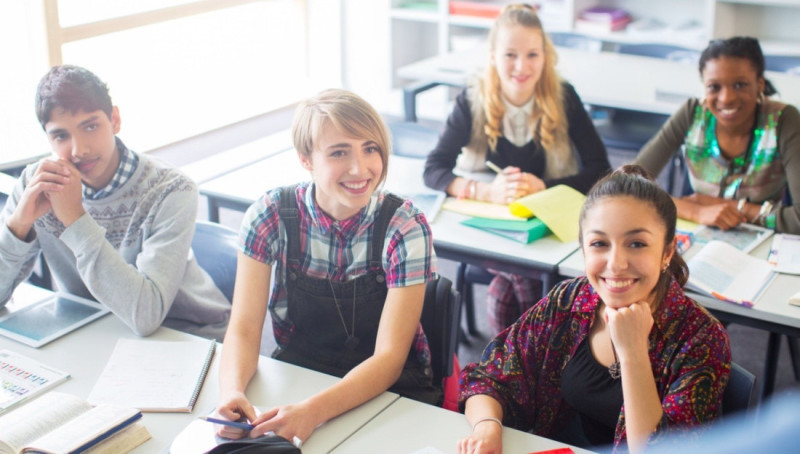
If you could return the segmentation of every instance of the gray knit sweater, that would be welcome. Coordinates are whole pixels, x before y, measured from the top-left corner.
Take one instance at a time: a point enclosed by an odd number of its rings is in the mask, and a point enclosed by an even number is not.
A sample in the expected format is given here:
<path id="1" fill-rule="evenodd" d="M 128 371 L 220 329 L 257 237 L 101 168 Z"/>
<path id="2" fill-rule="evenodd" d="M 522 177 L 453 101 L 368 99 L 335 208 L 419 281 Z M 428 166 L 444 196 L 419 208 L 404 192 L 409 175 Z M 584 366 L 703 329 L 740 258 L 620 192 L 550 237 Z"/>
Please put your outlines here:
<path id="1" fill-rule="evenodd" d="M 67 228 L 50 212 L 36 221 L 29 241 L 21 241 L 8 229 L 6 220 L 16 207 L 25 186 L 33 176 L 39 163 L 28 166 L 19 179 L 0 216 L 0 308 L 8 301 L 15 287 L 30 275 L 37 256 L 41 250 L 54 277 L 54 284 L 59 290 L 96 300 L 106 306 L 138 335 L 147 336 L 162 325 L 222 341 L 229 317 L 230 305 L 208 275 L 200 268 L 191 251 L 198 200 L 197 185 L 180 172 L 140 154 L 139 165 L 130 179 L 110 195 L 99 200 L 82 200 L 86 213 Z"/>

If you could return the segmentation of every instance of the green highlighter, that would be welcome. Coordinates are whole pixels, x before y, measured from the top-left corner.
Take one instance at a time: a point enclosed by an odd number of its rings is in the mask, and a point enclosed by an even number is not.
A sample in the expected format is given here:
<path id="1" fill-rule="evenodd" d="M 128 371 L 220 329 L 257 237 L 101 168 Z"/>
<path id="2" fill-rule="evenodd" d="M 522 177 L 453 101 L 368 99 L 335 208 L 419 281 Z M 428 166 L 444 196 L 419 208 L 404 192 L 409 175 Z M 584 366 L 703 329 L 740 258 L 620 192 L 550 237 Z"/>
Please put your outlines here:
<path id="1" fill-rule="evenodd" d="M 468 226 L 476 228 L 526 244 L 530 243 L 551 233 L 548 227 L 538 218 L 534 217 L 527 220 L 501 220 L 475 217 L 462 221 L 461 223 Z"/>

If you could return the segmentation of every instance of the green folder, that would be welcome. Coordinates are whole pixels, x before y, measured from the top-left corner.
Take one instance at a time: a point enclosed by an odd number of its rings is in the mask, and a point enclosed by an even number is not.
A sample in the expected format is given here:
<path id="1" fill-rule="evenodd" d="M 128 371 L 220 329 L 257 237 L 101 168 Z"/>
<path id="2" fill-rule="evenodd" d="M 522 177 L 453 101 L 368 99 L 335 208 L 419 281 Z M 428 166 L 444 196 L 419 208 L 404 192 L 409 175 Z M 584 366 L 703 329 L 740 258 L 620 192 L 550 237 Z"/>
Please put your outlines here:
<path id="1" fill-rule="evenodd" d="M 474 217 L 463 221 L 461 223 L 468 226 L 476 228 L 526 244 L 543 237 L 551 233 L 549 229 L 539 218 L 533 217 L 524 222 L 483 218 Z"/>

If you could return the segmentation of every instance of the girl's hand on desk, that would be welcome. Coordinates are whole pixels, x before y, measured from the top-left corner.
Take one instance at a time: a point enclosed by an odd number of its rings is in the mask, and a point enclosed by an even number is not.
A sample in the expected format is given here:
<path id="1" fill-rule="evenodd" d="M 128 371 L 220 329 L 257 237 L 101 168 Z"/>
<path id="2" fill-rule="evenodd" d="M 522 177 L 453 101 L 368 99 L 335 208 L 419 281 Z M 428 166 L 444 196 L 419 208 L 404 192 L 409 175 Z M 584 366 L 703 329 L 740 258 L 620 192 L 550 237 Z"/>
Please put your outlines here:
<path id="1" fill-rule="evenodd" d="M 517 198 L 538 192 L 539 192 L 547 188 L 543 180 L 530 173 L 524 172 L 518 172 L 509 176 L 508 179 L 510 185 L 515 186 L 514 190 Z"/>
<path id="2" fill-rule="evenodd" d="M 297 445 L 297 441 L 304 442 L 310 437 L 314 430 L 323 421 L 317 421 L 315 416 L 316 412 L 306 404 L 301 403 L 281 406 L 273 408 L 265 412 L 253 421 L 254 429 L 250 432 L 250 436 L 254 438 L 262 435 L 271 432 L 293 442 Z"/>
<path id="3" fill-rule="evenodd" d="M 254 408 L 243 393 L 238 392 L 230 396 L 223 399 L 217 409 L 217 413 L 224 419 L 235 421 L 243 417 L 253 424 L 256 419 L 256 412 Z M 217 427 L 217 434 L 221 437 L 232 439 L 238 439 L 248 434 L 246 430 L 218 424 Z"/>
<path id="4" fill-rule="evenodd" d="M 498 174 L 491 184 L 490 191 L 490 201 L 502 204 L 507 204 L 516 199 L 543 190 L 546 186 L 542 180 L 530 173 L 523 172 L 517 167 L 510 166 L 503 169 L 503 172 Z"/>
<path id="5" fill-rule="evenodd" d="M 721 202 L 716 204 L 694 204 L 694 210 L 695 216 L 690 217 L 694 221 L 704 225 L 714 226 L 726 230 L 733 228 L 742 223 L 747 222 L 746 217 L 728 202 Z"/>
<path id="6" fill-rule="evenodd" d="M 498 424 L 490 423 L 478 424 L 472 434 L 458 442 L 458 454 L 502 454 L 502 427 Z"/>

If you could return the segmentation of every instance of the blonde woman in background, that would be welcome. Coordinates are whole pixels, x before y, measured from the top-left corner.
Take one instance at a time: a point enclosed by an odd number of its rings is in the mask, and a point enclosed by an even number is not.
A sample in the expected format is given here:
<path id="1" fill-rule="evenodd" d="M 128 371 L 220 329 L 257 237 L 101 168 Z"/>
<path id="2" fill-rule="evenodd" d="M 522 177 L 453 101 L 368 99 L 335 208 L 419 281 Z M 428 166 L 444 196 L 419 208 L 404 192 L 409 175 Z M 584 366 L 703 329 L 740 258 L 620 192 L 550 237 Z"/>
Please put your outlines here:
<path id="1" fill-rule="evenodd" d="M 605 148 L 573 87 L 560 79 L 556 72 L 557 54 L 534 9 L 526 4 L 512 4 L 505 7 L 490 31 L 489 40 L 490 47 L 489 62 L 484 76 L 471 81 L 458 98 L 437 144 L 427 158 L 424 175 L 425 185 L 457 197 L 506 204 L 515 199 L 560 184 L 566 184 L 584 193 L 600 178 L 610 170 Z M 496 275 L 490 286 L 488 303 L 490 324 L 496 333 L 512 323 L 541 295 L 541 282 L 509 274 L 492 272 Z M 489 172 L 486 162 L 490 161 L 503 170 L 493 177 L 472 179 L 470 175 Z"/>

